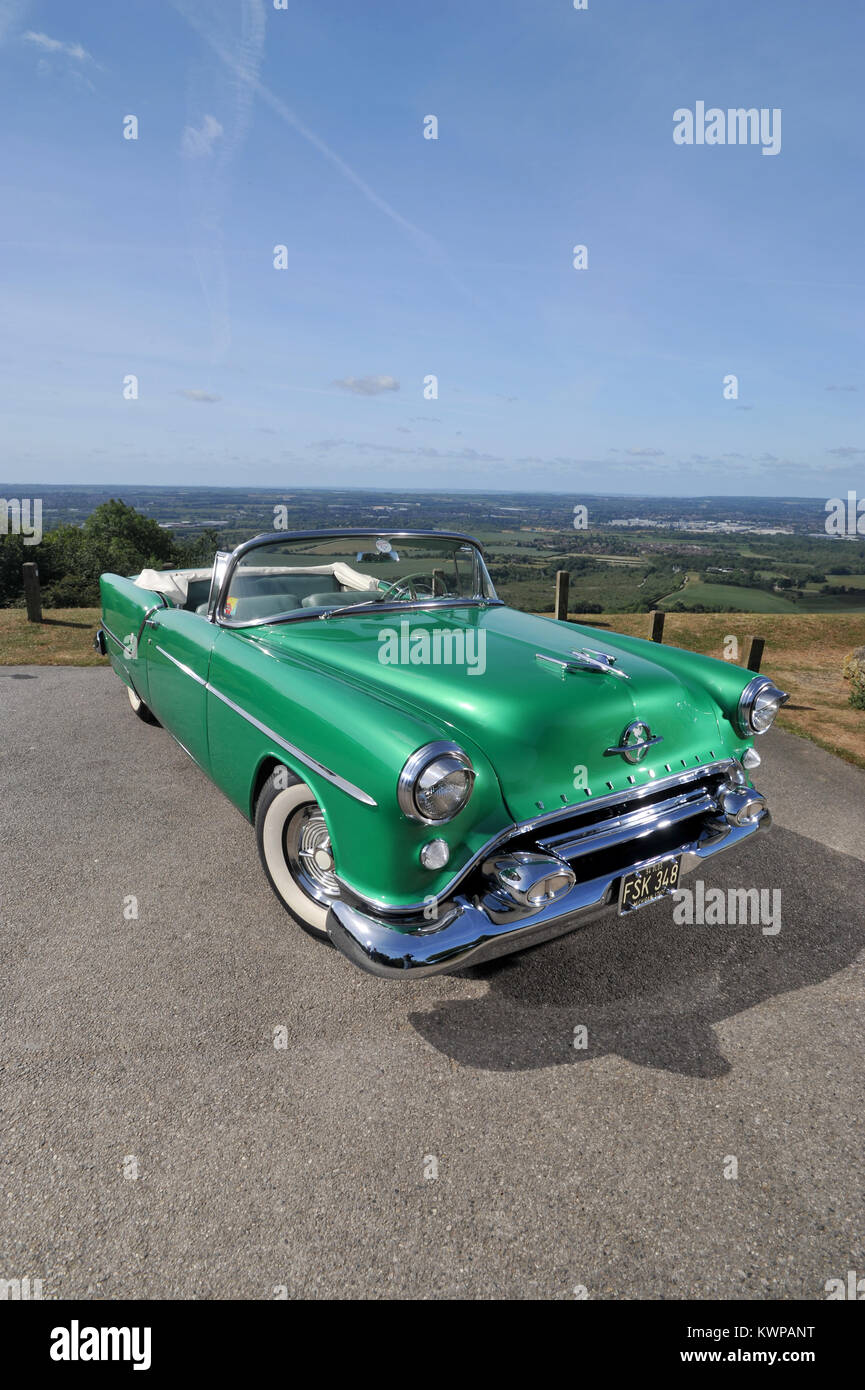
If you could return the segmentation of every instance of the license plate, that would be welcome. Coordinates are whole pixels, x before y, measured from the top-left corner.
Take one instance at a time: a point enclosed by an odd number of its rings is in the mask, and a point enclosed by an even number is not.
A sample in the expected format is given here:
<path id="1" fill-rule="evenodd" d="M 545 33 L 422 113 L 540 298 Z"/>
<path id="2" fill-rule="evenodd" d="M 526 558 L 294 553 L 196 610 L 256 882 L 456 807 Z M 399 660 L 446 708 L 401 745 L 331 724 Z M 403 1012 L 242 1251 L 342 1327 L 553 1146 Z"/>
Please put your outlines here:
<path id="1" fill-rule="evenodd" d="M 679 881 L 681 857 L 677 856 L 661 860 L 625 875 L 621 881 L 619 899 L 619 914 L 634 911 L 675 891 Z"/>

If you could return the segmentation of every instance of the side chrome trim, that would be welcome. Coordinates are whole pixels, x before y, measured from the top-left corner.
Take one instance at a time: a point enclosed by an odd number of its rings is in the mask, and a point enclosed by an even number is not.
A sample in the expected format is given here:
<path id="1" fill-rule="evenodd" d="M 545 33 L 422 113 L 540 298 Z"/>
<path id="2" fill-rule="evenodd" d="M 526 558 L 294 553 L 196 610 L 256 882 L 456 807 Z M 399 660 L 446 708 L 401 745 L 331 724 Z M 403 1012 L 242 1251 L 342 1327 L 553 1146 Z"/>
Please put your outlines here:
<path id="1" fill-rule="evenodd" d="M 206 689 L 207 681 L 201 677 L 189 667 L 175 658 L 163 648 L 157 644 L 155 644 L 157 650 L 184 673 Z"/>
<path id="2" fill-rule="evenodd" d="M 104 621 L 101 624 L 102 631 L 118 645 L 126 654 L 126 648 L 124 642 L 114 634 Z"/>
<path id="3" fill-rule="evenodd" d="M 174 657 L 159 645 L 155 644 L 158 651 L 189 677 L 219 699 L 226 705 L 304 765 L 315 771 L 336 786 L 364 804 L 376 806 L 376 801 L 364 791 L 303 752 L 253 716 L 186 665 Z"/>
<path id="4" fill-rule="evenodd" d="M 369 806 L 377 806 L 376 801 L 364 791 L 305 753 L 252 715 L 225 695 L 208 681 L 206 685 L 207 691 L 223 702 L 228 707 L 276 743 L 300 762 L 355 799 Z"/>

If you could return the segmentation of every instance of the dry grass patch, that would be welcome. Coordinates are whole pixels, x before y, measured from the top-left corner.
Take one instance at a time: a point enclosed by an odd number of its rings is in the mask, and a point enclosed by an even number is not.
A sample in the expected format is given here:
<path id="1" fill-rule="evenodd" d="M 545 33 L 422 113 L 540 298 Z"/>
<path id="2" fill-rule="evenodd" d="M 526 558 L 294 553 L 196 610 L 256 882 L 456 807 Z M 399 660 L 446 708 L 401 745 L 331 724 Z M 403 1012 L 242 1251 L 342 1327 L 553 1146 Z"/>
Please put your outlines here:
<path id="1" fill-rule="evenodd" d="M 93 608 L 58 609 L 44 610 L 44 621 L 40 624 L 28 623 L 25 609 L 20 608 L 0 609 L 0 665 L 22 665 L 26 664 L 87 666 L 104 664 L 105 660 L 94 651 L 92 645 L 94 635 L 100 620 L 100 610 Z"/>

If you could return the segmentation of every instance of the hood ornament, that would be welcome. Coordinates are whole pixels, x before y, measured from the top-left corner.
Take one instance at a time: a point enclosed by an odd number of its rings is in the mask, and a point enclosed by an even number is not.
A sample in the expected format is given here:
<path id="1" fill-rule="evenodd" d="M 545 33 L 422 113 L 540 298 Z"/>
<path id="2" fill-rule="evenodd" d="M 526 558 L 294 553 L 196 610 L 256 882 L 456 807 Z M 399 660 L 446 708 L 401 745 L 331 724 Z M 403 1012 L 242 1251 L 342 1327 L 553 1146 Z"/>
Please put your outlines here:
<path id="1" fill-rule="evenodd" d="M 663 736 L 652 735 L 650 728 L 647 724 L 639 720 L 635 720 L 626 727 L 621 736 L 619 745 L 610 747 L 605 750 L 605 755 L 621 755 L 625 761 L 631 764 L 636 764 L 642 761 L 650 747 L 663 741 Z"/>
<path id="2" fill-rule="evenodd" d="M 623 680 L 629 680 L 630 676 L 625 672 L 615 667 L 616 658 L 608 653 L 587 648 L 572 649 L 570 659 L 561 659 L 540 653 L 536 653 L 536 659 L 559 667 L 563 679 L 566 673 L 582 670 L 594 671 L 610 675 Z"/>

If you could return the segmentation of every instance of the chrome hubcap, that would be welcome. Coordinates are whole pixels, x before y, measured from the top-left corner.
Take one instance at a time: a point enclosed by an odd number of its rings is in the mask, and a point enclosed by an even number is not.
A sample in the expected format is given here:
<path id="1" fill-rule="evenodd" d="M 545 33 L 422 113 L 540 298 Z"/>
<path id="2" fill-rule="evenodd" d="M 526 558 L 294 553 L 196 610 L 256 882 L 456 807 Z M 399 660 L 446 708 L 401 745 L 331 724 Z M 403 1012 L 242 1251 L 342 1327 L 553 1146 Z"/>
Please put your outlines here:
<path id="1" fill-rule="evenodd" d="M 334 864 L 328 832 L 323 816 L 316 804 L 299 808 L 288 820 L 285 831 L 285 856 L 293 877 L 306 894 L 318 902 L 327 902 L 340 895 L 340 886 L 333 870 Z"/>

